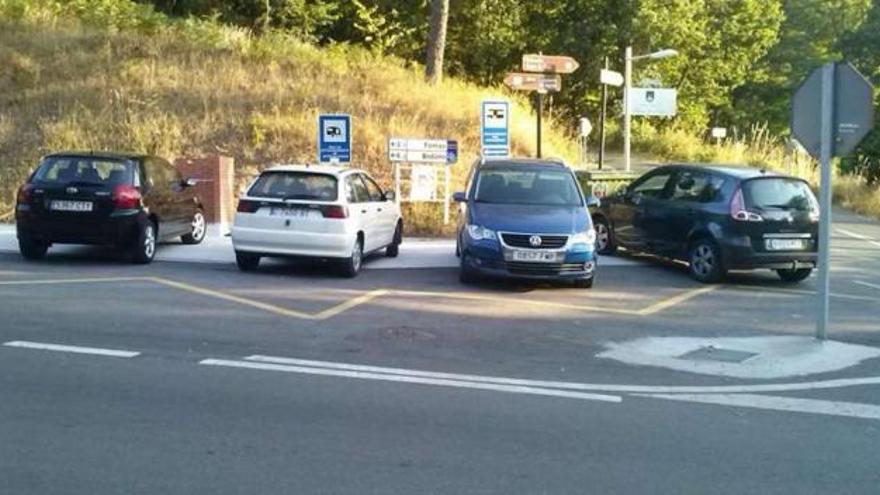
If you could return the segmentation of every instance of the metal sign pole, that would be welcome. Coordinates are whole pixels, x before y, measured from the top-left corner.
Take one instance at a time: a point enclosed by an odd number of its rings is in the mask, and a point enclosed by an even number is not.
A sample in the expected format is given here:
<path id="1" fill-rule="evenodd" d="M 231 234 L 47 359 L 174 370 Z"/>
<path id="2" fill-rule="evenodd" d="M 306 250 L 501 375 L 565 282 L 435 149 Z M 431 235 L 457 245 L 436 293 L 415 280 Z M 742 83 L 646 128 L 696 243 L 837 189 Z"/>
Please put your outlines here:
<path id="1" fill-rule="evenodd" d="M 540 158 L 542 157 L 542 124 L 543 102 L 543 91 L 538 89 L 537 94 L 537 157 Z"/>
<path id="2" fill-rule="evenodd" d="M 630 172 L 631 164 L 631 104 L 630 100 L 631 96 L 632 58 L 632 46 L 627 46 L 625 50 L 624 98 L 623 104 L 624 106 L 623 130 L 624 148 L 623 152 L 624 166 L 626 172 Z"/>
<path id="3" fill-rule="evenodd" d="M 450 176 L 449 166 L 448 165 L 444 167 L 445 171 L 445 189 L 443 202 L 444 204 L 444 225 L 448 225 L 450 220 Z"/>
<path id="4" fill-rule="evenodd" d="M 394 166 L 395 184 L 395 201 L 399 206 L 401 202 L 401 186 L 400 182 L 401 178 L 400 169 L 400 163 L 395 162 Z"/>
<path id="5" fill-rule="evenodd" d="M 601 170 L 604 164 L 605 144 L 605 127 L 607 103 L 608 85 L 603 83 L 602 88 L 601 118 L 600 121 L 600 137 L 599 135 L 600 145 L 598 159 L 598 168 Z M 605 69 L 609 69 L 609 61 L 607 55 L 605 58 Z"/>
<path id="6" fill-rule="evenodd" d="M 819 256 L 819 291 L 820 297 L 817 322 L 816 339 L 825 340 L 829 321 L 830 255 L 830 240 L 832 196 L 832 162 L 834 125 L 835 63 L 828 63 L 823 67 L 821 93 L 821 139 L 820 156 L 821 174 L 820 197 Z"/>

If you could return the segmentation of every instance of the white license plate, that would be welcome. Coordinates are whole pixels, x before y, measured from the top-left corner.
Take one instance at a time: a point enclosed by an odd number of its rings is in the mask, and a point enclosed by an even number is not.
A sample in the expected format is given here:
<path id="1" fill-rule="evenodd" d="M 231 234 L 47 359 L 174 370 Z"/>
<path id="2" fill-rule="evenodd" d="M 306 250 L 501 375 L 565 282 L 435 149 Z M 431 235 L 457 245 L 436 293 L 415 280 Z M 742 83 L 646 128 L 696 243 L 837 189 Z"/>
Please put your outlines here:
<path id="1" fill-rule="evenodd" d="M 50 209 L 54 211 L 84 212 L 91 212 L 93 209 L 93 203 L 86 201 L 53 200 L 50 204 Z"/>
<path id="2" fill-rule="evenodd" d="M 270 215 L 274 216 L 278 216 L 300 218 L 312 218 L 321 216 L 320 212 L 311 209 L 301 208 L 270 207 Z"/>
<path id="3" fill-rule="evenodd" d="M 557 253 L 544 251 L 522 251 L 518 250 L 512 252 L 512 257 L 513 261 L 548 263 L 553 263 L 557 261 Z"/>
<path id="4" fill-rule="evenodd" d="M 766 239 L 765 242 L 766 249 L 769 251 L 796 250 L 801 250 L 805 248 L 805 241 L 801 239 Z"/>

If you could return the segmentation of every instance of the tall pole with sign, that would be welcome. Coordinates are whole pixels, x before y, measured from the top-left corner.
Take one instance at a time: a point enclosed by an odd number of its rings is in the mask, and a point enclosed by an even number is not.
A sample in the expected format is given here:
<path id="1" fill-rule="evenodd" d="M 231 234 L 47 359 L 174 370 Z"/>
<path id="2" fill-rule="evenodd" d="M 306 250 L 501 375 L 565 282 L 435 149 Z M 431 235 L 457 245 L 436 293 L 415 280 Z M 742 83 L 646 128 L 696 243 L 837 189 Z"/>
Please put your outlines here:
<path id="1" fill-rule="evenodd" d="M 609 70 L 609 62 L 608 57 L 605 57 L 605 68 L 600 71 L 600 82 L 602 85 L 602 94 L 600 132 L 599 165 L 598 169 L 602 169 L 604 165 L 605 145 L 605 129 L 607 109 L 607 104 L 608 86 L 619 86 L 623 84 L 624 79 L 623 75 L 618 72 Z"/>
<path id="2" fill-rule="evenodd" d="M 826 339 L 829 320 L 830 256 L 830 244 L 832 193 L 832 160 L 834 156 L 844 156 L 852 152 L 874 125 L 873 102 L 873 86 L 848 63 L 828 63 L 811 74 L 795 93 L 792 104 L 792 134 L 814 158 L 819 160 L 821 167 L 818 254 L 819 286 L 820 301 L 817 307 L 816 338 L 822 340 Z"/>
<path id="3" fill-rule="evenodd" d="M 623 134 L 624 146 L 623 155 L 625 171 L 628 172 L 631 170 L 631 116 L 630 111 L 632 63 L 632 46 L 627 46 L 625 50 L 624 90 L 624 99 L 623 104 L 624 108 L 623 129 Z"/>
<path id="4" fill-rule="evenodd" d="M 560 74 L 569 74 L 575 71 L 580 65 L 573 58 L 565 56 L 551 56 L 539 54 L 527 54 L 522 56 L 522 67 L 523 73 L 508 73 L 504 81 L 506 85 L 515 90 L 530 91 L 536 91 L 536 107 L 537 116 L 536 123 L 537 127 L 536 132 L 537 136 L 536 149 L 537 157 L 542 157 L 542 129 L 543 97 L 548 91 L 561 91 L 561 79 Z"/>

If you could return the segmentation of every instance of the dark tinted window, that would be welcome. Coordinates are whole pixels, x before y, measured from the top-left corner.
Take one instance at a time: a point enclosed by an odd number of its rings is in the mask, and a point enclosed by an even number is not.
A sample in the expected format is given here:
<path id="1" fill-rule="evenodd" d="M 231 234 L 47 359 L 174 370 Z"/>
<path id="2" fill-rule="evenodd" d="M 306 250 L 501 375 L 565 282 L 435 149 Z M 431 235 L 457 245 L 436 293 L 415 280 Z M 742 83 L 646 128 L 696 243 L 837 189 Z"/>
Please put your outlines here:
<path id="1" fill-rule="evenodd" d="M 477 177 L 475 200 L 479 202 L 517 204 L 554 205 L 578 206 L 583 204 L 574 179 L 571 173 L 566 170 L 532 167 L 512 167 L 508 168 L 495 167 L 480 170 Z"/>
<path id="2" fill-rule="evenodd" d="M 331 175 L 303 172 L 266 172 L 260 176 L 248 192 L 248 196 L 306 200 L 335 201 L 337 197 L 337 179 Z"/>
<path id="3" fill-rule="evenodd" d="M 380 187 L 369 177 L 363 174 L 362 178 L 366 185 L 370 199 L 370 200 L 375 202 L 384 201 L 384 195 Z"/>
<path id="4" fill-rule="evenodd" d="M 743 183 L 744 198 L 747 207 L 761 210 L 774 209 L 809 211 L 818 209 L 818 204 L 812 192 L 807 184 L 801 180 L 782 178 L 768 178 L 747 181 Z"/>
<path id="5" fill-rule="evenodd" d="M 721 192 L 724 185 L 724 179 L 708 173 L 696 171 L 683 171 L 678 174 L 670 197 L 672 201 L 710 203 L 720 200 L 722 195 Z"/>
<path id="6" fill-rule="evenodd" d="M 34 176 L 34 181 L 49 183 L 65 184 L 75 182 L 85 184 L 105 185 L 112 186 L 125 184 L 126 185 L 134 185 L 137 167 L 133 161 L 95 157 L 51 157 L 44 160 L 40 165 Z"/>

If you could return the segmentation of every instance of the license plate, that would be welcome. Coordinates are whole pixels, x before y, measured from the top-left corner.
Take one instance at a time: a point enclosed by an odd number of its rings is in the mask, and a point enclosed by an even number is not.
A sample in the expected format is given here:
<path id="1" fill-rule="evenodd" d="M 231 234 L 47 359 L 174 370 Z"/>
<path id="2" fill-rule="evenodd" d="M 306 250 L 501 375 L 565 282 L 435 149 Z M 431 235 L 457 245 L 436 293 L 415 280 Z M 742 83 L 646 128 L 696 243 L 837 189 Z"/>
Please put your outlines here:
<path id="1" fill-rule="evenodd" d="M 50 202 L 50 209 L 54 211 L 84 212 L 91 212 L 93 209 L 93 203 L 88 201 L 78 201 L 56 200 Z"/>
<path id="2" fill-rule="evenodd" d="M 300 218 L 309 218 L 319 216 L 319 212 L 310 209 L 300 208 L 271 207 L 270 211 L 270 215 L 274 216 L 278 216 Z"/>
<path id="3" fill-rule="evenodd" d="M 553 263 L 557 261 L 557 253 L 544 251 L 513 251 L 512 256 L 513 261 L 548 263 Z"/>
<path id="4" fill-rule="evenodd" d="M 801 239 L 766 239 L 765 242 L 766 249 L 769 251 L 794 250 L 801 250 L 805 248 L 805 241 Z"/>

